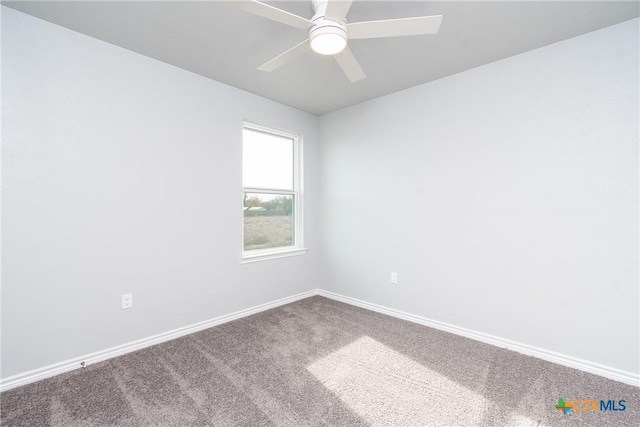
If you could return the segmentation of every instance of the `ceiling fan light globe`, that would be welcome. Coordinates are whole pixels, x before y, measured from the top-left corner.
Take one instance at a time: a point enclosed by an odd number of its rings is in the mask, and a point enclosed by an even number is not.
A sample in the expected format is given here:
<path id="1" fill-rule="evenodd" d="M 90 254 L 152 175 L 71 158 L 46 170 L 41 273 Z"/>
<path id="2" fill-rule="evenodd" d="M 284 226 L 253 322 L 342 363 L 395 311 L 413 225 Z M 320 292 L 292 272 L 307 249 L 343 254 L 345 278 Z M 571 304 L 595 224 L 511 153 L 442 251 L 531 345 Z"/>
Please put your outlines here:
<path id="1" fill-rule="evenodd" d="M 344 50 L 347 44 L 347 33 L 344 25 L 336 22 L 321 18 L 315 21 L 316 25 L 310 29 L 309 36 L 310 44 L 313 51 L 322 55 L 334 55 Z"/>
<path id="2" fill-rule="evenodd" d="M 326 33 L 324 34 L 320 34 L 315 37 L 311 40 L 311 48 L 317 53 L 323 55 L 333 55 L 338 53 L 344 50 L 347 44 L 346 39 L 339 34 Z"/>

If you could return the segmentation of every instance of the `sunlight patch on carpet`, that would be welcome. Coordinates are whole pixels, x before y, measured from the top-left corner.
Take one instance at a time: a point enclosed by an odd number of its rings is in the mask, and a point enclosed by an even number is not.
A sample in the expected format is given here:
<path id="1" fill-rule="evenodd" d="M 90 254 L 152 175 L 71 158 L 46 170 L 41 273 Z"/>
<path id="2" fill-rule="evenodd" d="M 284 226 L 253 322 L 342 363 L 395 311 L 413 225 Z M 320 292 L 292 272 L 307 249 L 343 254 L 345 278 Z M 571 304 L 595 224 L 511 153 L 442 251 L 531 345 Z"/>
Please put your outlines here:
<path id="1" fill-rule="evenodd" d="M 402 425 L 455 424 L 471 415 L 474 420 L 482 420 L 488 404 L 483 396 L 459 384 L 369 337 L 365 336 L 306 367 L 322 384 L 336 395 L 353 411 L 372 425 Z"/>

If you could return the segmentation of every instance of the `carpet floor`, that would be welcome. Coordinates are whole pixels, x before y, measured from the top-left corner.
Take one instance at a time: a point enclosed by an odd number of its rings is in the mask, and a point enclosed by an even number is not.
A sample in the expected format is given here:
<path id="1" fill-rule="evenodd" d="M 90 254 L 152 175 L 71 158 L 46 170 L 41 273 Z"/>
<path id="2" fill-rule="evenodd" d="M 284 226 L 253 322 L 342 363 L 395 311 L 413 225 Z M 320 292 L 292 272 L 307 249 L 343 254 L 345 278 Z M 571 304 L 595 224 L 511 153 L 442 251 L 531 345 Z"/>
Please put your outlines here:
<path id="1" fill-rule="evenodd" d="M 7 391 L 0 395 L 1 426 L 430 426 L 434 425 L 489 426 L 640 426 L 640 388 L 628 385 L 482 343 L 320 297 L 315 296 L 55 377 Z M 579 400 L 615 400 L 617 409 L 624 399 L 625 411 L 591 410 L 590 403 L 580 403 L 566 414 L 556 408 L 559 397 L 568 402 Z"/>

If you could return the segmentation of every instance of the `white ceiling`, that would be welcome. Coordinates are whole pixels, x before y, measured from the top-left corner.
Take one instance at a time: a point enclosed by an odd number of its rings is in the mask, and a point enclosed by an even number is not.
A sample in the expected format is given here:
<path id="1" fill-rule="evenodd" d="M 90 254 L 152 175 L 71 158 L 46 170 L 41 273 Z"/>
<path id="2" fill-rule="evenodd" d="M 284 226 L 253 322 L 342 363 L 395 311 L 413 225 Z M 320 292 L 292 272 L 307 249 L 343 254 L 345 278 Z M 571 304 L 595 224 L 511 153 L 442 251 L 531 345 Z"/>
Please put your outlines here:
<path id="1" fill-rule="evenodd" d="M 640 9 L 638 1 L 423 1 L 389 1 L 355 0 L 347 17 L 348 22 L 440 14 L 444 15 L 439 33 L 435 35 L 400 37 L 384 39 L 352 40 L 348 44 L 367 75 L 367 79 L 350 83 L 333 59 L 309 52 L 273 72 L 260 72 L 256 67 L 308 37 L 306 32 L 242 12 L 234 1 L 2 1 L 4 5 L 88 35 L 244 90 L 314 114 L 319 115 L 450 75 L 569 38 L 638 17 Z M 272 5 L 308 18 L 312 15 L 311 0 L 302 1 L 267 1 Z"/>

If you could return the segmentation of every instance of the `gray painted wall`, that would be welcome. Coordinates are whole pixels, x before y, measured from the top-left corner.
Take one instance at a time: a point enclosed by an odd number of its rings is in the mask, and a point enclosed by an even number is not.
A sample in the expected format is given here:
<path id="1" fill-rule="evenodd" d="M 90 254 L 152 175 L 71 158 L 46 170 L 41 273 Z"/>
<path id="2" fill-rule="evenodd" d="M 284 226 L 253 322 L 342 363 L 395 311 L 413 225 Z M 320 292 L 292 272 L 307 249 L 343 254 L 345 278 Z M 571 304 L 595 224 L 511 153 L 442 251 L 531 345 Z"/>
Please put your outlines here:
<path id="1" fill-rule="evenodd" d="M 7 377 L 303 292 L 317 287 L 318 255 L 319 168 L 317 117 L 284 106 L 3 7 L 2 24 L 3 179 L 2 184 L 2 378 Z M 240 265 L 242 220 L 241 143 L 243 119 L 304 134 L 307 255 L 259 263 Z M 121 310 L 121 293 L 133 292 L 134 308 Z"/>
<path id="2" fill-rule="evenodd" d="M 323 248 L 326 256 L 327 290 L 428 318 L 631 372 L 639 373 L 638 205 L 639 77 L 638 20 L 634 20 L 321 117 L 323 196 Z M 391 271 L 398 272 L 399 285 L 389 284 Z"/>
<path id="3" fill-rule="evenodd" d="M 2 379 L 318 287 L 404 311 L 628 371 L 638 373 L 638 21 L 623 24 L 318 118 L 2 7 Z M 304 133 L 307 255 L 241 266 L 241 131 L 242 119 Z M 120 294 L 134 293 L 134 309 L 120 310 Z M 391 270 L 400 273 L 398 286 L 388 284 Z"/>

